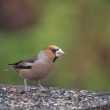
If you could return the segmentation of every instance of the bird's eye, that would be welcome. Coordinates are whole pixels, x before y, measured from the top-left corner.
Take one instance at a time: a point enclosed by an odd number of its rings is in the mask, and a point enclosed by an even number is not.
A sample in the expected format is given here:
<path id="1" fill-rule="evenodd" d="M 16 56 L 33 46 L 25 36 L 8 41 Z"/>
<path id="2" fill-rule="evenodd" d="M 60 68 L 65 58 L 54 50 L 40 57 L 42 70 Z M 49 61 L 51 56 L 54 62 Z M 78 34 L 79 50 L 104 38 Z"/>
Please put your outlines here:
<path id="1" fill-rule="evenodd" d="M 52 48 L 50 50 L 54 53 L 60 49 L 56 49 Z"/>

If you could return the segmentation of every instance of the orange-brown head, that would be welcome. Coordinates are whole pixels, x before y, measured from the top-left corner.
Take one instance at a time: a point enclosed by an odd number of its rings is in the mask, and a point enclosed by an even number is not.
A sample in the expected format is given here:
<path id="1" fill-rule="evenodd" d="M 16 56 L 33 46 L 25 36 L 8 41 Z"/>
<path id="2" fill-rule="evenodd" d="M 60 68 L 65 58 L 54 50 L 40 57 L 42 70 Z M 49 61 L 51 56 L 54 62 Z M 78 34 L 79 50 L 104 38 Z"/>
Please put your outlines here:
<path id="1" fill-rule="evenodd" d="M 45 54 L 43 56 L 43 54 L 39 56 L 42 56 L 43 59 L 44 57 L 48 59 L 49 60 L 54 62 L 57 58 L 63 55 L 64 55 L 64 54 L 63 50 L 58 47 L 54 45 L 49 45 L 49 46 L 43 49 L 44 50 L 40 52 Z"/>

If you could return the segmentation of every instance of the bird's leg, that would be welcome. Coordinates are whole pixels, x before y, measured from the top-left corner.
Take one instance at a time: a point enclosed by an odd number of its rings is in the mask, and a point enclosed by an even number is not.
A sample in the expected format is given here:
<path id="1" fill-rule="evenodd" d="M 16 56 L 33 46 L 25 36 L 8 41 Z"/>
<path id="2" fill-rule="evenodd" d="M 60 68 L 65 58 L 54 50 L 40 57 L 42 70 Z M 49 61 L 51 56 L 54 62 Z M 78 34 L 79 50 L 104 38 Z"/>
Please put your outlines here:
<path id="1" fill-rule="evenodd" d="M 40 87 L 41 90 L 45 90 L 45 89 L 41 84 L 39 79 L 37 82 L 39 87 Z"/>
<path id="2" fill-rule="evenodd" d="M 27 81 L 28 80 L 24 79 L 24 85 L 25 89 L 24 89 L 26 93 L 27 91 Z"/>
<path id="3" fill-rule="evenodd" d="M 21 91 L 20 94 L 26 94 L 28 92 L 26 91 L 30 91 L 30 87 L 28 90 L 27 84 L 27 80 L 25 78 L 24 81 L 24 90 Z"/>

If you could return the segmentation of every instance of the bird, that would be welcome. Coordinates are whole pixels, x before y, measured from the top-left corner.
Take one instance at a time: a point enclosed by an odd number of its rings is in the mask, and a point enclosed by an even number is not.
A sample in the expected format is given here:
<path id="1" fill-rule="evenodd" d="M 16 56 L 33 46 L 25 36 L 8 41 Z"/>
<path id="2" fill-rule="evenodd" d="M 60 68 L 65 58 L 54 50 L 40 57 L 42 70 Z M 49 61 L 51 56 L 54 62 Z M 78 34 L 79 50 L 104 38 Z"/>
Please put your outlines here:
<path id="1" fill-rule="evenodd" d="M 64 55 L 64 51 L 62 49 L 55 45 L 50 45 L 44 48 L 36 55 L 34 55 L 36 56 L 30 59 L 22 60 L 21 60 L 15 63 L 9 64 L 10 66 L 11 64 L 11 68 L 8 69 L 10 70 L 17 73 L 18 75 L 24 79 L 24 90 L 26 93 L 28 89 L 27 84 L 27 80 L 31 80 L 36 81 L 39 87 L 43 90 L 44 90 L 44 88 L 40 82 L 43 79 L 48 76 L 48 74 L 52 71 L 54 63 L 59 57 Z"/>

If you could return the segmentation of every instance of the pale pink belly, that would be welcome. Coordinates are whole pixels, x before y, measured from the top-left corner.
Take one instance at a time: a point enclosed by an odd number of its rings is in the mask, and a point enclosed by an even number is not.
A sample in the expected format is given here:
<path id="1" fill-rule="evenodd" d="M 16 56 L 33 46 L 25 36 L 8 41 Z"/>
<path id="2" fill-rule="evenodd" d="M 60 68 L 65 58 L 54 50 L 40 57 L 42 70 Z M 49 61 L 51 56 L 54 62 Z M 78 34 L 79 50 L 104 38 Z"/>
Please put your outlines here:
<path id="1" fill-rule="evenodd" d="M 33 80 L 39 80 L 44 78 L 51 72 L 52 68 L 52 66 L 45 66 L 47 67 L 43 66 L 42 65 L 42 69 L 41 67 L 39 68 L 33 67 L 31 70 L 25 69 L 20 70 L 20 76 L 26 79 Z"/>

